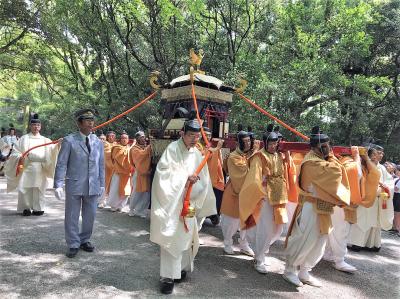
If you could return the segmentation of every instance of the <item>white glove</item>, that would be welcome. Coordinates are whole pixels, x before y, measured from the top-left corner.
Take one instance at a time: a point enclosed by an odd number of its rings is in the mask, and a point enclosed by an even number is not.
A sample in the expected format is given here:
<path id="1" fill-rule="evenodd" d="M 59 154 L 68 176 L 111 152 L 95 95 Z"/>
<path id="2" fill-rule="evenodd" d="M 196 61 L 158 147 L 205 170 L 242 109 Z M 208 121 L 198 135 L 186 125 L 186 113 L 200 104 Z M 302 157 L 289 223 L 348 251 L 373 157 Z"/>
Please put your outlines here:
<path id="1" fill-rule="evenodd" d="M 62 187 L 59 187 L 54 190 L 55 196 L 58 200 L 63 201 L 64 199 L 63 192 L 64 194 L 63 189 Z"/>

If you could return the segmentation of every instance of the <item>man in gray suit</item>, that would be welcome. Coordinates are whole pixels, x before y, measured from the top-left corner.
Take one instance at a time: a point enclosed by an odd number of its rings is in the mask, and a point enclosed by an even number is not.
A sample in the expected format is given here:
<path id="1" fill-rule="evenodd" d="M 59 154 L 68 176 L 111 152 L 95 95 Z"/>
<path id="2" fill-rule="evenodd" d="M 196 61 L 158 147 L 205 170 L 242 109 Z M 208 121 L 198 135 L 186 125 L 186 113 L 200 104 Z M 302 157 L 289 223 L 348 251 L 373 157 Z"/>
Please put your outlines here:
<path id="1" fill-rule="evenodd" d="M 81 109 L 75 113 L 75 118 L 80 131 L 64 137 L 58 157 L 54 180 L 55 196 L 61 200 L 63 191 L 63 184 L 65 178 L 65 238 L 69 249 L 65 256 L 70 258 L 75 257 L 80 248 L 85 251 L 90 252 L 94 252 L 94 246 L 89 242 L 93 228 L 97 205 L 97 200 L 105 190 L 104 155 L 103 143 L 99 140 L 95 134 L 91 134 L 94 126 L 94 111 L 90 109 Z M 80 234 L 79 232 L 79 217 L 82 209 L 82 226 Z"/>

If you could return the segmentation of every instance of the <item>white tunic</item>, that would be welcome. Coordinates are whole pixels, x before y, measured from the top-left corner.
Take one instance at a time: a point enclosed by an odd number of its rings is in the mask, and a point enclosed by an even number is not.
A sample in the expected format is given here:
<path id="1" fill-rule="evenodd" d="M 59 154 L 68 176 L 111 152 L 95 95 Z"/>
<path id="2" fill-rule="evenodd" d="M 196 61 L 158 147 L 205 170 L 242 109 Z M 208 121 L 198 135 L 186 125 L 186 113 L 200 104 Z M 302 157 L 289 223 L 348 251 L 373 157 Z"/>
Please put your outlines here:
<path id="1" fill-rule="evenodd" d="M 192 221 L 195 217 L 191 218 L 187 218 L 187 224 L 189 228 L 189 232 L 185 232 L 184 223 L 180 218 L 184 197 L 186 193 L 185 185 L 189 176 L 194 174 L 196 169 L 200 164 L 203 158 L 199 150 L 195 148 L 187 149 L 182 139 L 180 139 L 169 144 L 158 162 L 152 186 L 151 220 L 150 231 L 150 240 L 169 252 L 173 256 L 178 257 L 186 250 L 193 246 L 193 257 L 197 253 L 198 247 L 198 238 L 196 221 Z M 207 167 L 205 165 L 199 175 L 200 179 L 193 186 L 190 200 L 191 206 L 195 207 L 197 218 L 205 217 L 216 214 L 215 196 Z"/>
<path id="2" fill-rule="evenodd" d="M 370 229 L 381 229 L 388 230 L 392 227 L 394 215 L 393 202 L 392 200 L 394 191 L 394 179 L 387 171 L 383 165 L 379 164 L 377 166 L 381 173 L 380 182 L 390 188 L 390 198 L 386 201 L 387 209 L 382 209 L 383 200 L 379 197 L 379 193 L 374 203 L 369 209 L 361 206 L 357 207 L 357 223 L 352 225 L 350 230 L 349 243 L 364 247 L 367 244 L 360 244 L 368 241 L 369 237 L 365 234 L 370 234 Z M 379 247 L 380 243 L 379 239 L 376 245 Z"/>
<path id="3" fill-rule="evenodd" d="M 25 159 L 23 171 L 17 178 L 16 175 L 16 168 L 18 164 L 18 161 L 22 154 L 22 153 L 35 146 L 50 142 L 52 140 L 40 135 L 35 136 L 30 133 L 25 135 L 24 135 L 19 139 L 14 147 L 14 150 L 6 164 L 5 168 L 5 172 L 7 179 L 7 191 L 10 192 L 18 188 L 19 191 L 24 188 L 39 188 L 43 193 L 47 186 L 47 179 L 53 177 L 58 149 L 57 145 L 49 145 L 32 150 Z"/>

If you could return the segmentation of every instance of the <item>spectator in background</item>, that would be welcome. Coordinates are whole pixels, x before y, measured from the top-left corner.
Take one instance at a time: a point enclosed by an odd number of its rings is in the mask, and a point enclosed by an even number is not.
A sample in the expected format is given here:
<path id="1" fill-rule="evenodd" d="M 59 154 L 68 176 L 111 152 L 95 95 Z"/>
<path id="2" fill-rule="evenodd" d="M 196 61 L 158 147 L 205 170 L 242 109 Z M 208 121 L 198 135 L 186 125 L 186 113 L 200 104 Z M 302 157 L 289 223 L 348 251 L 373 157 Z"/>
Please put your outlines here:
<path id="1" fill-rule="evenodd" d="M 384 164 L 385 167 L 388 173 L 393 177 L 395 177 L 395 174 L 396 164 L 393 163 L 389 161 L 386 161 Z"/>
<path id="2" fill-rule="evenodd" d="M 13 125 L 14 124 L 10 124 L 10 128 L 8 130 L 8 134 L 1 138 L 11 149 L 11 146 L 16 144 L 18 139 L 16 135 L 16 130 Z"/>
<path id="3" fill-rule="evenodd" d="M 394 173 L 396 177 L 395 178 L 394 197 L 393 196 L 394 216 L 394 227 L 397 232 L 397 234 L 400 238 L 400 165 L 396 165 L 396 167 Z"/>

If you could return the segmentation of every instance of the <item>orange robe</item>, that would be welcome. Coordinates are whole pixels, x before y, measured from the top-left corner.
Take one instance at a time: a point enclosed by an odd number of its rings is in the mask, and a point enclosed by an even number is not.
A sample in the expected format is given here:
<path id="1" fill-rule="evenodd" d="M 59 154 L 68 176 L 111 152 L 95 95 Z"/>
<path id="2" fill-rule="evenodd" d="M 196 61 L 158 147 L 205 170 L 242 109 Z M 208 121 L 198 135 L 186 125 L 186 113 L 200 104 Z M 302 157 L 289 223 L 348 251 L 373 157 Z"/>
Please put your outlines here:
<path id="1" fill-rule="evenodd" d="M 363 163 L 362 168 L 362 176 L 360 180 L 358 170 L 358 162 L 354 161 L 352 157 L 344 157 L 339 160 L 344 166 L 346 170 L 349 181 L 350 187 L 351 196 L 350 200 L 351 202 L 350 206 L 344 208 L 345 214 L 345 220 L 351 223 L 357 223 L 357 206 L 359 205 L 363 206 L 367 208 L 372 206 L 374 202 L 378 195 L 378 190 L 380 175 L 379 169 L 369 160 Z"/>
<path id="2" fill-rule="evenodd" d="M 151 166 L 151 146 L 142 147 L 136 143 L 130 150 L 130 160 L 135 169 L 137 177 L 136 180 L 136 187 L 135 192 L 150 192 L 150 186 L 151 180 L 150 182 Z"/>
<path id="3" fill-rule="evenodd" d="M 221 150 L 217 150 L 212 152 L 207 163 L 212 184 L 213 188 L 223 191 L 225 187 L 223 169 L 223 162 L 222 157 Z M 196 148 L 201 152 L 204 157 L 207 151 L 204 145 L 200 143 L 196 143 Z"/>
<path id="4" fill-rule="evenodd" d="M 317 155 L 314 151 L 310 151 L 305 157 L 302 163 L 299 178 L 300 196 L 300 200 L 297 212 L 300 211 L 299 207 L 306 201 L 313 203 L 314 211 L 318 214 L 320 234 L 328 234 L 332 228 L 331 215 L 333 212 L 333 207 L 336 205 L 345 206 L 350 204 L 350 185 L 346 171 L 344 166 L 332 155 L 326 160 Z M 293 221 L 297 218 L 295 214 Z"/>
<path id="5" fill-rule="evenodd" d="M 120 178 L 119 183 L 119 196 L 121 197 L 125 196 L 129 196 L 131 192 L 131 188 L 130 179 L 134 170 L 134 169 L 130 162 L 129 147 L 121 145 L 114 145 L 111 149 L 111 158 L 113 165 L 113 174 L 117 174 Z"/>
<path id="6" fill-rule="evenodd" d="M 222 165 L 223 165 L 221 150 L 217 150 L 213 152 L 212 151 L 210 159 L 208 161 L 208 167 L 211 180 L 213 188 L 217 189 L 221 191 L 224 191 L 225 186 L 224 181 L 224 177 Z"/>
<path id="7" fill-rule="evenodd" d="M 111 158 L 111 150 L 112 146 L 108 141 L 104 142 L 104 149 L 105 169 L 105 190 L 106 194 L 109 194 L 110 185 L 113 172 L 113 164 Z"/>
<path id="8" fill-rule="evenodd" d="M 286 208 L 286 204 L 288 200 L 288 194 L 297 194 L 297 191 L 294 180 L 296 175 L 294 164 L 289 155 L 286 157 L 281 153 L 272 154 L 263 149 L 251 156 L 250 163 L 250 167 L 241 191 L 239 195 L 239 204 L 241 227 L 245 228 L 249 228 L 257 224 L 260 214 L 260 210 L 263 198 L 268 200 L 274 211 L 274 223 L 281 224 L 287 223 L 288 219 Z M 293 191 L 289 192 L 290 188 L 296 189 Z"/>
<path id="9" fill-rule="evenodd" d="M 229 180 L 225 187 L 222 199 L 221 214 L 223 214 L 235 218 L 239 218 L 239 194 L 249 169 L 247 159 L 248 159 L 247 155 L 238 148 L 230 154 L 227 160 L 226 165 L 226 171 L 229 176 Z"/>

